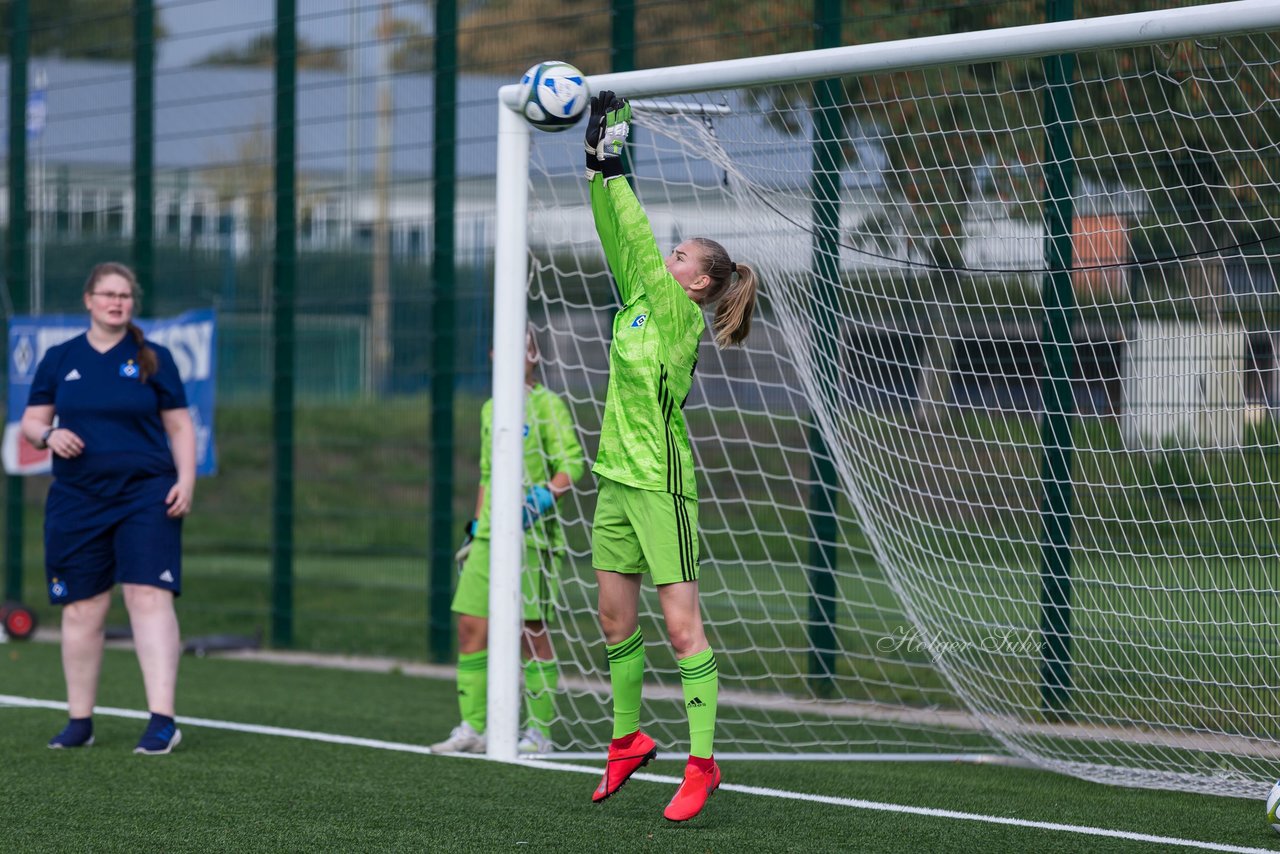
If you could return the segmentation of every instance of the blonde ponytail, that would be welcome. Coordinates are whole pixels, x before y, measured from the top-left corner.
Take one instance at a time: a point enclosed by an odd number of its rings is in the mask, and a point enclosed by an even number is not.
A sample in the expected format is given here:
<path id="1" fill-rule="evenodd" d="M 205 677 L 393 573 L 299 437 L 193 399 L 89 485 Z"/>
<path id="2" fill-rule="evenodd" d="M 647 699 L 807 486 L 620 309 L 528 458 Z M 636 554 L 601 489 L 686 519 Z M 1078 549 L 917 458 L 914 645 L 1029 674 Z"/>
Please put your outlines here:
<path id="1" fill-rule="evenodd" d="M 716 343 L 721 349 L 742 343 L 748 335 L 756 301 L 758 278 L 752 267 L 732 261 L 722 245 L 708 238 L 691 238 L 702 251 L 705 274 L 712 280 L 702 304 L 716 306 L 713 322 L 713 330 Z"/>
<path id="2" fill-rule="evenodd" d="M 745 264 L 736 264 L 734 272 L 737 277 L 728 284 L 717 301 L 713 324 L 716 343 L 721 349 L 742 343 L 748 336 L 756 299 L 757 278 L 752 268 Z"/>

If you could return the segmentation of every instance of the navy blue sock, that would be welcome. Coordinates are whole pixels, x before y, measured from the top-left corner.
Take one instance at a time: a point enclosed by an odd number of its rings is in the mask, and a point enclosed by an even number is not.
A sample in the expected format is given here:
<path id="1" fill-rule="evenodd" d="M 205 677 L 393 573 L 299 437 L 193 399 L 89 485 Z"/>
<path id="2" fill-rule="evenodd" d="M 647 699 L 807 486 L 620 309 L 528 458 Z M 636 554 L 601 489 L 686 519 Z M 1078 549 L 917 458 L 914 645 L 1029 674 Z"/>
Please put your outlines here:
<path id="1" fill-rule="evenodd" d="M 176 733 L 176 724 L 173 718 L 168 716 L 152 713 L 146 729 L 138 744 L 138 750 L 142 752 L 156 752 L 165 751 L 169 746 Z"/>
<path id="2" fill-rule="evenodd" d="M 69 718 L 68 723 L 63 732 L 71 741 L 83 741 L 92 735 L 93 731 L 93 726 L 92 717 L 86 717 L 82 718 Z"/>
<path id="3" fill-rule="evenodd" d="M 171 727 L 174 723 L 174 718 L 156 713 L 152 713 L 147 727 L 147 731 L 153 733 L 162 731 L 167 727 Z"/>
<path id="4" fill-rule="evenodd" d="M 50 747 L 81 747 L 92 739 L 93 732 L 92 717 L 70 718 L 63 730 L 48 742 Z"/>

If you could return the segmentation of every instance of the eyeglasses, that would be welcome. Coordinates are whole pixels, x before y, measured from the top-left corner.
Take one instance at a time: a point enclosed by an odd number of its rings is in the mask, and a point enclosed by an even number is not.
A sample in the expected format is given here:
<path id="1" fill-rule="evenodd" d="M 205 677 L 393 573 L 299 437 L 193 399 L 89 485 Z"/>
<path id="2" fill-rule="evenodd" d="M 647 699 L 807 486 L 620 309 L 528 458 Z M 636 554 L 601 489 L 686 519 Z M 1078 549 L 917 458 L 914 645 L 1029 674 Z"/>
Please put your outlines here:
<path id="1" fill-rule="evenodd" d="M 105 301 L 112 302 L 118 301 L 123 302 L 133 300 L 133 294 L 129 292 L 107 292 L 109 291 L 99 292 L 95 291 L 91 294 L 101 298 Z"/>

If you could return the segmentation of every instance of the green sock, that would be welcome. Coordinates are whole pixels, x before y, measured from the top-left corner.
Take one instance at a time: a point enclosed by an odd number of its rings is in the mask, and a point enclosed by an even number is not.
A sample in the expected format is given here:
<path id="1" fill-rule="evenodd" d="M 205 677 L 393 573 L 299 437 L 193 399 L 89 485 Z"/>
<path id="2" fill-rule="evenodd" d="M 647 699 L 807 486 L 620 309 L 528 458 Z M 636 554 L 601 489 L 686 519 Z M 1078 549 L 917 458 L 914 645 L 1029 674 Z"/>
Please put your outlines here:
<path id="1" fill-rule="evenodd" d="M 531 659 L 525 662 L 524 671 L 529 725 L 538 729 L 545 735 L 550 736 L 550 726 L 555 716 L 555 695 L 558 685 L 558 669 L 555 659 L 547 660 Z"/>
<path id="2" fill-rule="evenodd" d="M 710 648 L 678 661 L 689 725 L 690 739 L 690 755 L 702 758 L 712 758 L 718 694 L 718 671 L 713 651 Z"/>
<path id="3" fill-rule="evenodd" d="M 486 649 L 478 652 L 459 654 L 457 669 L 458 702 L 462 720 L 470 724 L 479 733 L 483 733 L 485 729 L 487 710 L 487 674 L 488 654 Z"/>
<path id="4" fill-rule="evenodd" d="M 638 629 L 631 637 L 617 644 L 606 646 L 613 697 L 614 723 L 613 738 L 620 738 L 639 730 L 639 717 L 645 662 L 642 632 Z"/>

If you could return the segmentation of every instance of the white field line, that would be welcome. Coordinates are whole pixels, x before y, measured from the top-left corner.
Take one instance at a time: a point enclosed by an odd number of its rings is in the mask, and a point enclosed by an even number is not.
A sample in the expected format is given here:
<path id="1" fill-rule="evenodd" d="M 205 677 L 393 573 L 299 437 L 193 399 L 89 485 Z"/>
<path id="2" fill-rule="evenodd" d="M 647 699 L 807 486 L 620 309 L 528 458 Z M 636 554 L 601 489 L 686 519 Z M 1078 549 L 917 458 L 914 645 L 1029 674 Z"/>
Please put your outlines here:
<path id="1" fill-rule="evenodd" d="M 1237 854 L 1275 854 L 1274 850 L 1084 826 L 1010 818 L 957 811 L 810 794 L 763 787 L 727 783 L 720 786 L 721 791 L 749 795 L 908 815 L 914 815 L 1110 838 Z M 182 725 L 262 735 L 294 738 L 318 742 L 418 754 L 431 754 L 427 746 L 277 727 L 182 716 L 175 719 Z M 601 768 L 565 764 L 552 760 L 517 760 L 511 764 L 551 771 L 566 771 L 594 776 L 601 774 Z M 66 711 L 65 702 L 0 694 L 0 706 L 57 710 Z M 149 719 L 149 713 L 141 711 L 97 706 L 94 714 L 142 720 Z M 632 779 L 667 785 L 679 785 L 679 778 L 640 772 L 633 775 Z M 478 754 L 444 754 L 453 757 L 483 760 L 488 758 Z"/>
<path id="2" fill-rule="evenodd" d="M 781 695 L 764 695 L 721 688 L 718 701 L 721 706 L 780 711 L 853 720 L 1023 736 L 1034 735 L 1084 741 L 1119 741 L 1177 749 L 1240 755 L 1257 758 L 1280 759 L 1280 744 L 1259 738 L 1250 738 L 1224 733 L 1164 731 L 1102 724 L 1037 723 L 1002 715 L 979 716 L 963 710 L 896 706 L 866 701 L 819 701 Z M 453 680 L 456 667 L 375 657 L 341 656 L 292 651 L 248 650 L 211 653 L 220 658 L 376 672 L 398 672 L 403 675 Z M 594 694 L 607 698 L 611 691 L 606 673 L 593 680 L 566 676 L 559 681 L 562 689 Z M 645 698 L 684 701 L 681 686 L 645 683 Z M 959 754 L 953 758 L 961 761 L 988 762 L 1001 759 L 990 754 L 978 755 Z M 1043 767 L 1030 760 L 1008 755 L 1002 762 L 1029 767 Z M 777 753 L 772 759 L 791 758 Z M 814 758 L 810 753 L 798 758 Z"/>
<path id="3" fill-rule="evenodd" d="M 765 695 L 721 688 L 718 701 L 721 706 L 782 711 L 844 719 L 1002 734 L 1015 737 L 1033 735 L 1084 741 L 1120 741 L 1168 748 L 1280 760 L 1280 745 L 1267 740 L 1220 733 L 1149 730 L 1098 723 L 1036 723 L 1004 715 L 989 714 L 982 717 L 960 709 L 918 708 L 852 700 L 838 702 L 813 700 L 781 695 Z M 372 656 L 349 656 L 285 650 L 236 650 L 210 652 L 210 657 L 258 662 L 379 673 L 390 673 L 441 680 L 454 680 L 456 667 Z M 598 674 L 597 678 L 562 677 L 560 688 L 610 697 L 608 674 Z M 681 686 L 645 683 L 645 698 L 683 701 Z M 56 644 L 61 636 L 56 628 L 39 628 L 32 640 Z M 982 763 L 999 759 L 991 754 L 975 755 L 959 754 L 956 760 Z M 1046 767 L 1026 758 L 1007 756 L 1002 762 L 1027 767 Z M 108 647 L 133 649 L 131 640 L 108 640 Z M 791 759 L 787 754 L 775 754 L 772 759 Z M 878 758 L 894 758 L 911 754 L 882 755 Z M 809 759 L 817 757 L 804 753 L 796 758 Z"/>
<path id="4" fill-rule="evenodd" d="M 722 689 L 719 694 L 720 706 L 782 711 L 844 719 L 1002 734 L 1015 737 L 1034 735 L 1085 741 L 1122 741 L 1168 748 L 1240 755 L 1257 758 L 1280 759 L 1280 744 L 1257 738 L 1249 738 L 1224 733 L 1151 731 L 1118 725 L 1058 723 L 1036 723 L 1002 715 L 979 716 L 964 710 L 897 706 L 867 701 L 819 701 L 781 695 L 766 695 Z M 234 650 L 210 652 L 210 657 L 268 663 L 381 673 L 390 673 L 441 680 L 454 680 L 457 669 L 452 665 L 431 664 L 382 657 L 338 655 L 284 650 Z M 610 697 L 607 674 L 598 674 L 597 679 L 563 676 L 560 688 Z M 645 698 L 683 700 L 681 686 L 645 684 Z M 32 640 L 56 644 L 61 636 L 56 628 L 39 628 Z M 1004 762 L 1029 767 L 1044 767 L 1029 759 L 1010 756 Z M 131 640 L 108 640 L 108 647 L 133 649 Z M 990 761 L 989 755 L 966 756 L 969 761 Z M 779 753 L 774 759 L 791 758 Z"/>
<path id="5" fill-rule="evenodd" d="M 980 765 L 995 765 L 1033 769 L 1039 769 L 1038 765 L 1013 757 L 991 754 L 915 753 L 853 753 L 823 754 L 798 752 L 786 753 L 756 752 L 747 751 L 735 752 L 715 750 L 715 755 L 719 760 L 742 762 L 935 762 Z M 601 751 L 556 751 L 539 757 L 541 761 L 555 762 L 570 761 L 591 761 L 600 758 Z"/>

